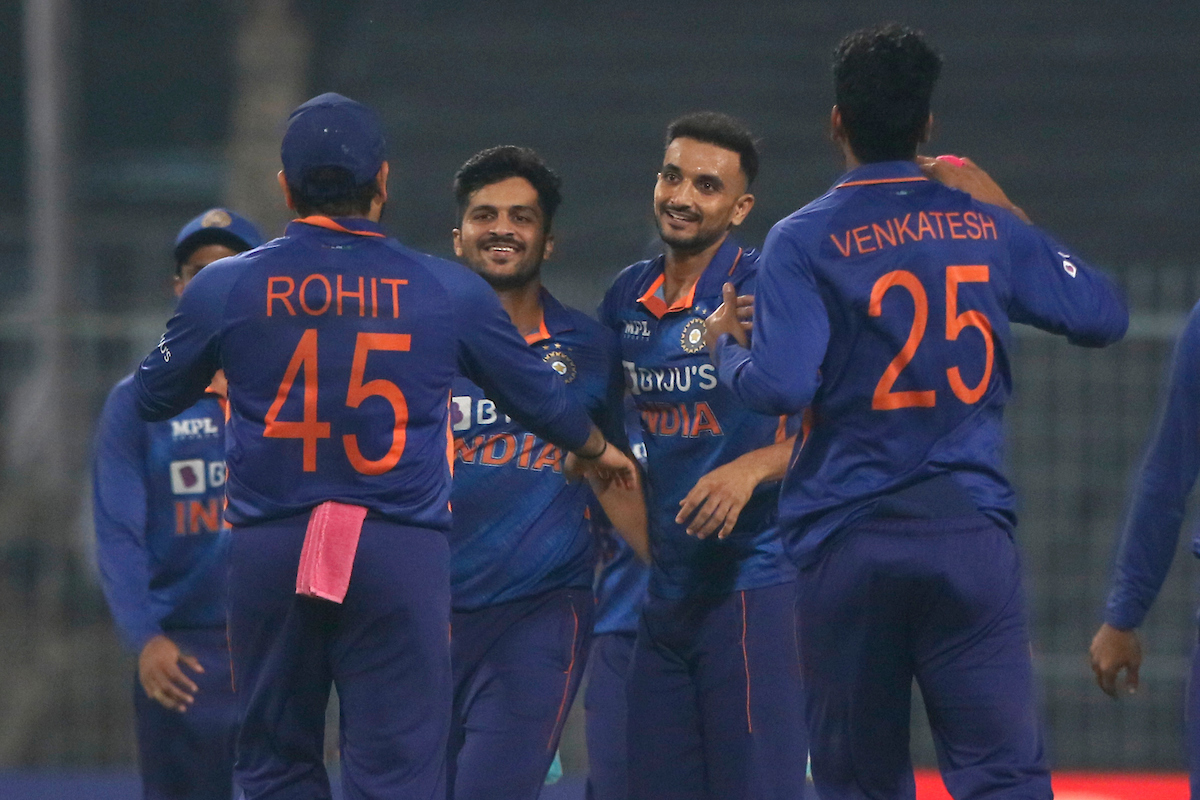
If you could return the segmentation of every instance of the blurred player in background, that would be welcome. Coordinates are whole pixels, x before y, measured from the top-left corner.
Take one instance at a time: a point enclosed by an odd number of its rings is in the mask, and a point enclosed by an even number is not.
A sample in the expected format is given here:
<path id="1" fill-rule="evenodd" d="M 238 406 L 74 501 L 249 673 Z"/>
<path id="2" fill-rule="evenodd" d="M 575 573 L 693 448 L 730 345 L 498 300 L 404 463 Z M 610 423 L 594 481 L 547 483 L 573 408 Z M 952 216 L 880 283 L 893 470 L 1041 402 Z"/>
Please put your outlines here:
<path id="1" fill-rule="evenodd" d="M 734 286 L 726 286 L 726 305 L 709 320 L 709 339 L 723 384 L 762 413 L 795 413 L 810 406 L 814 425 L 785 479 L 779 515 L 799 571 L 798 618 L 814 781 L 821 799 L 915 797 L 908 732 L 912 678 L 921 687 L 945 784 L 955 798 L 1050 798 L 1052 794 L 1037 718 L 1029 636 L 1015 544 L 1012 490 L 1002 472 L 1002 412 L 1010 391 L 1009 323 L 1020 322 L 1065 336 L 1077 345 L 1100 347 L 1121 339 L 1129 322 L 1125 305 L 1110 281 L 1032 225 L 985 173 L 972 165 L 925 161 L 929 173 L 963 193 L 928 179 L 917 162 L 917 146 L 929 136 L 931 97 L 942 60 L 915 31 L 893 25 L 851 33 L 836 48 L 832 129 L 849 169 L 827 194 L 773 226 L 760 261 L 751 350 L 733 310 Z"/>
<path id="2" fill-rule="evenodd" d="M 563 473 L 564 453 L 501 412 L 481 388 L 465 376 L 455 379 L 452 403 L 455 457 L 451 543 L 452 661 L 454 672 L 454 714 L 449 743 L 448 795 L 456 800 L 533 800 L 540 792 L 585 667 L 592 630 L 594 557 L 587 510 L 593 491 L 586 483 L 568 483 Z M 532 149 L 505 146 L 486 149 L 465 162 L 454 179 L 460 221 L 452 236 L 457 257 L 490 284 L 534 356 L 550 366 L 611 442 L 624 444 L 623 381 L 614 334 L 581 312 L 562 305 L 541 284 L 541 264 L 553 249 L 552 219 L 561 199 L 559 178 Z M 645 509 L 639 486 L 620 505 L 634 518 L 624 528 L 647 558 Z"/>
<path id="3" fill-rule="evenodd" d="M 683 117 L 670 124 L 652 206 L 666 253 L 624 269 L 607 292 L 598 316 L 617 333 L 629 389 L 639 411 L 647 458 L 646 485 L 653 563 L 628 680 L 628 744 L 630 797 L 642 800 L 673 798 L 794 798 L 803 796 L 806 748 L 799 705 L 799 667 L 795 645 L 794 574 L 775 526 L 779 484 L 791 450 L 788 418 L 752 412 L 720 383 L 704 349 L 704 317 L 721 304 L 721 284 L 730 281 L 751 294 L 758 254 L 739 245 L 729 232 L 743 222 L 755 202 L 749 191 L 759 167 L 753 136 L 739 121 L 710 111 Z"/>
<path id="4" fill-rule="evenodd" d="M 231 796 L 237 709 L 230 678 L 225 609 L 229 537 L 223 519 L 225 470 L 223 386 L 218 378 L 205 396 L 184 413 L 163 422 L 146 423 L 138 415 L 132 375 L 116 385 L 104 406 L 96 436 L 93 470 L 94 510 L 98 559 L 104 592 L 124 643 L 139 655 L 134 697 L 139 763 L 146 798 L 194 798 L 198 800 L 227 800 Z M 213 208 L 187 223 L 175 238 L 175 293 L 178 297 L 191 279 L 211 262 L 257 247 L 263 239 L 252 222 L 227 209 Z"/>
<path id="5" fill-rule="evenodd" d="M 1142 651 L 1137 632 L 1163 584 L 1176 551 L 1180 531 L 1186 512 L 1186 502 L 1200 470 L 1200 305 L 1194 307 L 1176 345 L 1168 382 L 1163 395 L 1158 422 L 1136 484 L 1118 555 L 1113 583 L 1104 614 L 1104 622 L 1093 639 L 1089 653 L 1099 687 L 1112 697 L 1117 697 L 1119 672 L 1126 670 L 1125 689 L 1132 693 L 1138 688 Z M 1185 710 L 1192 798 L 1200 797 L 1200 646 L 1193 654 L 1192 672 L 1188 683 Z M 1192 552 L 1200 555 L 1200 532 L 1193 536 Z"/>
<path id="6" fill-rule="evenodd" d="M 647 589 L 650 568 L 617 533 L 601 507 L 593 505 L 591 519 L 598 564 L 594 583 L 595 609 L 584 702 L 588 771 L 586 794 L 587 800 L 625 800 L 628 796 L 627 700 L 626 685 L 640 615 Z M 645 446 L 642 442 L 640 416 L 631 398 L 627 398 L 626 428 L 634 457 L 645 466 Z"/>
<path id="7" fill-rule="evenodd" d="M 586 469 L 605 470 L 631 480 L 632 463 L 605 440 L 555 372 L 522 341 L 489 285 L 459 265 L 414 252 L 382 233 L 379 222 L 386 201 L 388 169 L 382 125 L 372 109 L 331 92 L 304 103 L 291 114 L 282 144 L 281 189 L 297 216 L 281 239 L 205 270 L 188 286 L 158 348 L 144 360 L 134 384 L 143 418 L 166 418 L 195 402 L 217 369 L 224 369 L 230 390 L 228 519 L 234 527 L 230 552 L 229 629 L 240 716 L 236 779 L 248 798 L 331 796 L 323 758 L 324 716 L 331 684 L 336 682 L 340 701 L 342 781 L 346 798 L 439 797 L 445 793 L 445 758 L 451 706 L 449 548 L 451 471 L 450 402 L 455 375 L 466 374 L 530 430 L 580 457 Z M 320 553 L 300 562 L 305 544 L 322 544 Z M 350 557 L 353 572 L 327 566 Z"/>

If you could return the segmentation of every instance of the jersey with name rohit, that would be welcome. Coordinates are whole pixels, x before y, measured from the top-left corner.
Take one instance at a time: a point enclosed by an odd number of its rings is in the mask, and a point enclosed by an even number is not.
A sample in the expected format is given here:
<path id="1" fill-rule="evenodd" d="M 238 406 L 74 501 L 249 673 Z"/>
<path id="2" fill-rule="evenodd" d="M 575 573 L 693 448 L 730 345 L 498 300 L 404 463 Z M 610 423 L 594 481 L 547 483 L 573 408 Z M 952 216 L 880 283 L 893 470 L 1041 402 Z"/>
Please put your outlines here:
<path id="1" fill-rule="evenodd" d="M 930 518 L 983 514 L 1008 530 L 1015 525 L 1012 490 L 1002 471 L 1003 408 L 1010 394 L 1010 322 L 1029 324 L 1085 346 L 1102 346 L 1121 339 L 1129 321 L 1125 304 L 1111 282 L 1049 236 L 1005 210 L 925 178 L 913 161 L 868 164 L 846 174 L 828 193 L 776 224 L 767 239 L 760 265 L 751 352 L 723 336 L 717 353 L 722 383 L 733 387 L 743 401 L 765 413 L 791 413 L 811 404 L 813 429 L 786 476 L 779 510 L 792 554 L 800 565 L 814 562 L 831 535 L 855 520 L 874 516 Z"/>
<path id="2" fill-rule="evenodd" d="M 627 386 L 639 411 L 647 458 L 647 504 L 653 561 L 650 591 L 661 597 L 679 597 L 691 593 L 718 593 L 769 586 L 791 579 L 792 569 L 783 553 L 775 523 L 779 483 L 761 485 L 754 491 L 728 540 L 695 539 L 675 520 L 680 502 L 705 474 L 751 451 L 771 445 L 794 433 L 787 418 L 752 412 L 720 383 L 703 343 L 704 318 L 720 305 L 723 283 L 732 282 L 741 294 L 752 293 L 757 255 L 728 236 L 690 292 L 669 306 L 663 299 L 664 256 L 626 267 L 607 292 L 599 311 L 601 321 L 617 332 Z"/>
<path id="3" fill-rule="evenodd" d="M 567 483 L 562 474 L 564 455 L 558 447 L 538 437 L 501 412 L 477 385 L 463 377 L 455 381 L 451 410 L 454 438 L 455 470 L 452 497 L 451 572 L 452 600 L 455 610 L 471 610 L 564 588 L 589 588 L 592 579 L 593 556 L 586 512 L 592 492 L 585 482 Z M 624 439 L 622 412 L 623 383 L 613 333 L 579 311 L 564 306 L 543 289 L 543 317 L 538 331 L 526 337 L 530 350 L 557 373 L 567 389 L 588 412 L 610 441 L 620 446 Z"/>
<path id="4" fill-rule="evenodd" d="M 381 518 L 405 525 L 449 530 L 451 473 L 450 404 L 454 377 L 465 374 L 530 430 L 573 449 L 584 445 L 593 426 L 584 409 L 569 397 L 561 380 L 523 341 L 489 285 L 465 267 L 416 252 L 385 236 L 376 224 L 364 219 L 310 217 L 289 223 L 286 236 L 254 250 L 210 264 L 188 284 L 158 348 L 143 361 L 135 380 L 142 415 L 149 420 L 173 415 L 199 397 L 216 369 L 223 368 L 228 379 L 231 415 L 227 440 L 229 521 L 236 526 L 296 515 L 330 499 L 365 506 Z"/>
<path id="5" fill-rule="evenodd" d="M 224 410 L 216 396 L 206 397 L 174 419 L 150 424 L 139 418 L 132 375 L 118 383 L 109 395 L 101 415 L 95 440 L 93 487 L 98 562 L 104 591 L 123 642 L 138 652 L 150 638 L 172 628 L 224 627 L 228 537 L 223 519 L 225 473 L 224 450 Z"/>

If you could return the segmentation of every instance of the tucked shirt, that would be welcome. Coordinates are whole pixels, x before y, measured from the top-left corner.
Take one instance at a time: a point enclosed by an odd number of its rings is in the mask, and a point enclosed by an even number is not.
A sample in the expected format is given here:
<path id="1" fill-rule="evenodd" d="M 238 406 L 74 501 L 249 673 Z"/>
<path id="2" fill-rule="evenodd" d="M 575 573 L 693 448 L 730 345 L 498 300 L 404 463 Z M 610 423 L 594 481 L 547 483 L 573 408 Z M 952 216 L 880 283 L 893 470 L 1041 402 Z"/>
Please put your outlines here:
<path id="1" fill-rule="evenodd" d="M 158 347 L 142 363 L 135 380 L 141 416 L 151 420 L 172 416 L 198 399 L 218 367 L 228 377 L 231 415 L 227 435 L 227 519 L 236 526 L 299 514 L 328 499 L 364 506 L 377 516 L 401 524 L 449 531 L 452 445 L 450 419 L 453 380 L 463 373 L 527 429 L 570 450 L 583 447 L 593 427 L 585 409 L 572 399 L 556 373 L 522 340 L 489 285 L 463 266 L 416 252 L 387 237 L 369 220 L 316 218 L 293 221 L 284 236 L 257 249 L 212 263 L 189 283 Z"/>
<path id="2" fill-rule="evenodd" d="M 722 383 L 747 405 L 763 413 L 792 413 L 811 405 L 812 431 L 796 454 L 783 484 L 780 512 L 792 556 L 801 566 L 813 563 L 832 534 L 903 493 L 916 500 L 896 506 L 928 505 L 929 496 L 940 495 L 942 503 L 984 514 L 1010 531 L 1015 524 L 1012 489 L 1002 471 L 1002 412 L 1010 394 L 1010 322 L 1029 324 L 1085 346 L 1103 346 L 1122 338 L 1129 320 L 1125 303 L 1109 279 L 1086 264 L 1077 253 L 1006 211 L 924 177 L 913 161 L 867 164 L 844 175 L 828 193 L 776 224 L 765 242 L 758 279 L 751 350 L 747 351 L 725 334 L 716 353 Z M 920 485 L 937 480 L 937 492 L 922 491 Z"/>
<path id="3" fill-rule="evenodd" d="M 720 305 L 724 282 L 732 282 L 741 294 L 753 293 L 757 252 L 742 248 L 732 237 L 728 236 L 690 292 L 669 307 L 663 298 L 664 256 L 640 262 L 623 270 L 607 292 L 599 311 L 600 320 L 617 333 L 627 386 L 640 414 L 641 433 L 646 447 L 646 496 L 652 555 L 651 592 L 668 599 L 694 593 L 712 594 L 769 586 L 792 579 L 795 573 L 785 557 L 775 524 L 779 487 L 777 482 L 759 485 L 746 505 L 728 539 L 689 537 L 685 526 L 674 522 L 682 500 L 705 474 L 749 452 L 782 441 L 797 430 L 789 417 L 753 411 L 722 384 L 704 346 L 704 318 Z"/>
<path id="4" fill-rule="evenodd" d="M 450 539 L 452 599 L 455 610 L 472 610 L 563 588 L 589 588 L 592 579 L 593 555 L 587 508 L 594 496 L 586 482 L 568 483 L 562 475 L 564 453 L 503 413 L 478 385 L 463 377 L 455 379 L 451 410 L 454 439 L 453 527 Z M 613 444 L 624 446 L 622 400 L 624 386 L 613 333 L 579 310 L 568 308 L 542 290 L 543 315 L 539 330 L 525 338 L 530 351 L 552 368 L 566 388 Z"/>
<path id="5" fill-rule="evenodd" d="M 224 412 L 217 398 L 208 395 L 179 416 L 163 422 L 148 423 L 139 418 L 132 376 L 116 384 L 103 407 L 95 438 L 93 464 L 93 503 L 101 584 L 124 645 L 138 653 L 149 639 L 173 628 L 224 627 L 225 599 L 228 535 L 223 519 L 225 473 L 224 450 Z"/>

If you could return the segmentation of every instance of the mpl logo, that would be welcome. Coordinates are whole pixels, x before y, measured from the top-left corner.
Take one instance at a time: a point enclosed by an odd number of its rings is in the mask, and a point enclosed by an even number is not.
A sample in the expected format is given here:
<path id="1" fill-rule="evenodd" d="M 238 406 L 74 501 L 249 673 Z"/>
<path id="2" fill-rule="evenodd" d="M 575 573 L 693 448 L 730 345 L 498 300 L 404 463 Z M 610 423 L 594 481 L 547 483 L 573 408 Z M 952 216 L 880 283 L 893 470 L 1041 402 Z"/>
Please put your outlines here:
<path id="1" fill-rule="evenodd" d="M 210 488 L 219 488 L 226 483 L 226 465 L 224 461 L 206 462 L 202 459 L 190 459 L 170 462 L 169 469 L 173 494 L 203 494 Z"/>
<path id="2" fill-rule="evenodd" d="M 176 419 L 171 420 L 172 428 L 172 440 L 184 438 L 196 438 L 220 435 L 220 430 L 209 417 L 180 420 Z"/>
<path id="3" fill-rule="evenodd" d="M 623 320 L 623 335 L 628 338 L 649 338 L 651 334 L 649 322 L 645 320 Z"/>

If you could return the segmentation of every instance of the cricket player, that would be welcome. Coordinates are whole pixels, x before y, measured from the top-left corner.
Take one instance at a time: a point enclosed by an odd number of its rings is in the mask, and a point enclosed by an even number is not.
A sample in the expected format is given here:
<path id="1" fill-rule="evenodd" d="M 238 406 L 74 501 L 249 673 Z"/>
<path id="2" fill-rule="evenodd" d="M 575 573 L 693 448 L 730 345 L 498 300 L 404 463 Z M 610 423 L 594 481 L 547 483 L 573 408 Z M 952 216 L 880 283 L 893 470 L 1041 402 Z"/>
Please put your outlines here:
<path id="1" fill-rule="evenodd" d="M 189 284 L 158 348 L 143 361 L 134 382 L 141 414 L 148 419 L 166 418 L 195 402 L 219 367 L 229 380 L 227 518 L 233 527 L 229 587 L 229 634 L 241 723 L 235 778 L 248 798 L 329 798 L 330 788 L 323 764 L 324 714 L 331 683 L 337 683 L 341 707 L 341 761 L 346 798 L 436 797 L 445 793 L 445 758 L 451 706 L 449 559 L 452 383 L 459 372 L 467 376 L 533 433 L 577 455 L 583 467 L 629 480 L 633 464 L 605 439 L 553 370 L 524 343 L 488 284 L 459 265 L 416 253 L 385 235 L 378 224 L 388 193 L 384 135 L 375 111 L 331 92 L 307 101 L 291 114 L 281 147 L 283 195 L 298 216 L 283 236 L 250 253 L 215 262 Z M 324 548 L 300 563 L 306 541 Z M 335 568 L 350 558 L 353 571 Z"/>
<path id="2" fill-rule="evenodd" d="M 588 505 L 595 499 L 588 483 L 566 482 L 563 452 L 500 411 L 482 388 L 466 377 L 458 377 L 452 398 L 455 468 L 451 501 L 454 513 L 451 535 L 452 662 L 454 670 L 454 711 L 449 750 L 449 797 L 459 800 L 534 800 L 539 794 L 584 671 L 592 631 L 594 562 Z M 559 178 L 532 149 L 503 145 L 478 152 L 460 168 L 453 183 L 461 221 L 453 233 L 454 252 L 473 271 L 490 284 L 535 358 L 550 366 L 611 442 L 624 444 L 623 378 L 613 333 L 580 311 L 562 305 L 541 284 L 541 264 L 553 251 L 552 219 L 561 199 Z M 648 558 L 644 506 L 638 486 L 623 505 L 635 505 L 634 544 Z"/>
<path id="3" fill-rule="evenodd" d="M 794 633 L 794 569 L 786 557 L 775 522 L 778 491 L 795 432 L 787 416 L 754 412 L 721 385 L 704 349 L 704 318 L 721 304 L 721 285 L 729 281 L 751 294 L 758 254 L 741 246 L 729 233 L 747 217 L 755 201 L 749 190 L 759 167 L 753 136 L 738 120 L 708 111 L 677 119 L 667 130 L 665 154 L 654 191 L 654 211 L 665 253 L 622 270 L 604 297 L 598 317 L 617 333 L 629 390 L 640 413 L 647 460 L 646 491 L 653 561 L 627 682 L 629 797 L 639 800 L 674 798 L 795 798 L 803 795 L 806 746 L 799 708 L 799 668 Z"/>
<path id="4" fill-rule="evenodd" d="M 627 710 L 626 684 L 641 611 L 647 591 L 649 567 L 617 533 L 604 511 L 596 504 L 592 509 L 592 529 L 597 552 L 597 568 L 594 582 L 595 610 L 584 701 L 588 775 L 585 791 L 588 800 L 625 800 L 628 796 Z M 630 399 L 627 403 L 626 425 L 633 453 L 641 464 L 645 464 L 645 446 L 641 439 L 640 415 Z"/>
<path id="5" fill-rule="evenodd" d="M 1177 342 L 1157 424 L 1136 484 L 1117 559 L 1113 583 L 1104 613 L 1104 621 L 1094 638 L 1089 652 L 1098 684 L 1109 696 L 1117 697 L 1119 672 L 1126 671 L 1125 689 L 1132 693 L 1138 688 L 1142 651 L 1137 631 L 1157 596 L 1172 563 L 1185 513 L 1186 500 L 1195 484 L 1200 462 L 1200 303 L 1192 311 Z M 1192 798 L 1200 795 L 1200 648 L 1193 655 L 1193 664 L 1184 705 Z M 1200 532 L 1193 536 L 1192 552 L 1200 554 Z"/>
<path id="6" fill-rule="evenodd" d="M 223 517 L 225 471 L 223 390 L 218 380 L 198 403 L 172 419 L 148 424 L 138 417 L 136 392 L 132 375 L 117 383 L 104 405 L 96 436 L 93 469 L 94 515 L 101 582 L 121 638 L 138 657 L 134 702 L 139 765 L 146 800 L 166 799 L 227 800 L 231 797 L 237 710 L 229 672 L 229 653 L 224 630 L 229 538 Z M 212 208 L 187 223 L 176 236 L 174 248 L 176 296 L 209 263 L 258 246 L 263 239 L 252 222 L 228 209 Z"/>
<path id="7" fill-rule="evenodd" d="M 931 125 L 930 100 L 942 61 L 918 32 L 892 25 L 851 33 L 837 46 L 834 65 L 836 100 L 830 123 L 848 169 L 828 193 L 773 226 L 760 261 L 751 349 L 732 310 L 734 287 L 726 287 L 727 306 L 708 319 L 708 335 L 722 384 L 762 413 L 793 413 L 810 406 L 814 427 L 789 468 L 780 499 L 780 519 L 799 572 L 797 613 L 814 782 L 821 799 L 915 797 L 909 749 L 910 686 L 914 676 L 922 690 L 946 787 L 955 798 L 1051 798 L 1051 789 L 1037 716 L 1028 631 L 1014 533 L 1013 493 L 1002 471 L 1002 412 L 1011 388 L 1009 361 L 1010 321 L 1030 324 L 1084 346 L 1100 347 L 1121 339 L 1129 322 L 1125 304 L 1112 284 L 1075 254 L 1029 223 L 985 173 L 973 166 L 935 162 L 927 167 L 942 182 L 972 189 L 971 195 L 929 179 L 915 159 Z"/>

